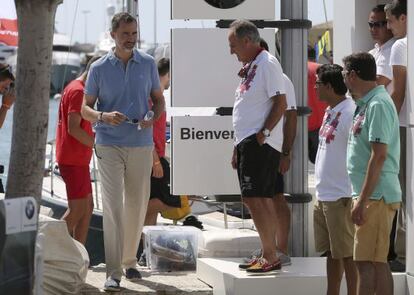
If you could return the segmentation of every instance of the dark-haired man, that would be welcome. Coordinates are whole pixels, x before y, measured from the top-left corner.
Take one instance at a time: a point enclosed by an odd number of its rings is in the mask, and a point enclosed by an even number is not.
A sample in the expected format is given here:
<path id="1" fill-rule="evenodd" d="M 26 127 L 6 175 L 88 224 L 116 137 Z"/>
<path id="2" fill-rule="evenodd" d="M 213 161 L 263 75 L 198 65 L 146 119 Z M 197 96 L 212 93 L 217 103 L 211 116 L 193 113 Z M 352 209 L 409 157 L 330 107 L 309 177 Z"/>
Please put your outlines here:
<path id="1" fill-rule="evenodd" d="M 377 67 L 377 84 L 382 85 L 386 88 L 387 92 L 391 95 L 393 91 L 393 70 L 390 63 L 391 49 L 396 40 L 393 36 L 392 31 L 387 26 L 386 14 L 384 10 L 385 6 L 384 3 L 374 6 L 370 13 L 368 23 L 371 36 L 375 43 L 375 47 L 368 52 L 373 55 L 375 59 Z M 393 259 L 395 256 L 394 246 L 395 232 L 395 222 L 393 222 L 393 228 L 390 237 L 390 251 L 389 249 L 388 259 Z"/>
<path id="2" fill-rule="evenodd" d="M 389 93 L 392 93 L 392 84 L 391 82 L 393 78 L 392 69 L 390 62 L 390 57 L 392 45 L 394 44 L 395 40 L 391 31 L 387 27 L 387 22 L 385 13 L 384 9 L 385 5 L 377 5 L 370 11 L 368 23 L 370 32 L 372 39 L 376 42 L 374 48 L 368 52 L 373 55 L 375 59 L 377 67 L 377 85 L 384 85 Z"/>
<path id="3" fill-rule="evenodd" d="M 393 294 L 393 279 L 387 261 L 389 246 L 389 237 L 395 212 L 399 208 L 401 200 L 401 190 L 398 177 L 400 148 L 398 115 L 394 104 L 383 86 L 376 85 L 376 65 L 373 56 L 368 53 L 357 53 L 347 56 L 343 59 L 344 67 L 343 75 L 345 83 L 357 105 L 349 138 L 347 154 L 347 166 L 353 189 L 352 193 L 354 200 L 351 213 L 353 222 L 355 224 L 354 257 L 358 272 L 358 294 L 370 295 L 381 290 L 381 294 Z"/>
<path id="4" fill-rule="evenodd" d="M 158 120 L 154 121 L 153 132 L 153 139 L 154 143 L 153 158 L 151 181 L 151 188 L 150 199 L 147 210 L 145 221 L 144 225 L 156 225 L 157 217 L 159 212 L 173 208 L 181 207 L 181 201 L 179 196 L 171 195 L 169 186 L 170 178 L 170 168 L 169 163 L 165 157 L 166 133 L 166 112 L 164 111 Z M 163 91 L 169 88 L 170 84 L 170 60 L 167 58 L 161 58 L 157 64 L 160 81 L 161 90 Z"/>
<path id="5" fill-rule="evenodd" d="M 96 150 L 102 189 L 104 241 L 107 278 L 104 287 L 106 291 L 119 291 L 121 278 L 123 274 L 122 266 L 125 270 L 126 279 L 133 280 L 140 279 L 141 275 L 136 268 L 136 256 L 139 240 L 143 226 L 150 192 L 150 179 L 152 164 L 152 152 L 153 148 L 152 127 L 153 121 L 159 118 L 164 110 L 165 104 L 160 85 L 157 67 L 152 57 L 134 49 L 137 41 L 137 20 L 128 13 L 118 13 L 112 18 L 111 35 L 115 42 L 115 48 L 109 51 L 107 55 L 92 65 L 86 84 L 84 102 L 82 113 L 83 117 L 92 122 L 97 122 L 96 131 Z M 153 119 L 143 120 L 149 110 L 148 97 L 152 99 L 154 115 Z M 98 99 L 97 110 L 92 109 Z M 137 128 L 138 123 L 142 128 Z"/>
<path id="6" fill-rule="evenodd" d="M 13 104 L 15 100 L 15 91 L 13 86 L 15 78 L 11 71 L 11 69 L 8 65 L 0 63 L 0 94 L 2 97 L 2 104 L 0 107 L 0 129 L 4 122 L 7 113 Z"/>
<path id="7" fill-rule="evenodd" d="M 67 195 L 68 207 L 62 219 L 66 221 L 68 231 L 71 236 L 82 244 L 86 243 L 90 219 L 92 215 L 93 208 L 92 189 L 89 165 L 92 155 L 92 149 L 94 142 L 94 136 L 90 122 L 83 119 L 80 114 L 84 93 L 84 87 L 91 64 L 100 58 L 96 56 L 90 59 L 85 70 L 79 77 L 68 84 L 63 91 L 59 107 L 59 114 L 56 135 L 56 159 L 58 163 L 60 173 L 65 183 Z"/>
<path id="8" fill-rule="evenodd" d="M 164 111 L 158 120 L 155 121 L 153 127 L 153 139 L 154 143 L 153 158 L 151 181 L 150 199 L 148 205 L 144 225 L 156 225 L 158 213 L 169 209 L 181 207 L 181 200 L 180 196 L 172 195 L 170 193 L 170 166 L 168 161 L 165 157 L 166 135 L 166 112 Z M 161 58 L 157 64 L 160 81 L 161 90 L 163 91 L 168 89 L 170 85 L 170 62 L 169 58 Z M 146 254 L 144 251 L 140 257 L 138 264 L 141 266 L 146 266 Z"/>
<path id="9" fill-rule="evenodd" d="M 309 160 L 313 163 L 315 163 L 316 154 L 318 149 L 319 139 L 319 130 L 321 126 L 323 117 L 324 115 L 324 111 L 327 107 L 326 103 L 318 99 L 316 89 L 315 90 L 316 72 L 317 68 L 321 65 L 316 62 L 316 53 L 314 47 L 308 46 L 307 78 L 308 84 L 308 99 L 307 103 L 310 108 L 312 112 L 308 117 L 308 152 Z"/>
<path id="10" fill-rule="evenodd" d="M 407 5 L 406 0 L 395 0 L 385 6 L 385 9 L 388 26 L 397 40 L 392 47 L 391 52 L 390 63 L 393 73 L 393 89 L 391 96 L 396 106 L 397 112 L 399 113 L 400 127 L 400 145 L 401 149 L 400 170 L 399 174 L 402 192 L 402 205 L 398 212 L 396 227 L 396 236 L 394 249 L 397 255 L 396 259 L 390 262 L 393 271 L 405 271 L 405 257 L 406 235 L 406 214 L 405 210 L 406 200 L 406 144 L 407 133 L 406 129 L 408 125 L 407 97 L 409 97 L 406 92 L 407 66 Z"/>
<path id="11" fill-rule="evenodd" d="M 277 182 L 277 172 L 283 141 L 283 122 L 282 118 L 287 106 L 282 68 L 276 58 L 260 47 L 260 36 L 256 26 L 249 21 L 237 20 L 231 24 L 228 37 L 230 53 L 236 55 L 239 61 L 245 64 L 239 73 L 241 80 L 236 92 L 233 116 L 233 127 L 235 131 L 235 146 L 232 158 L 232 166 L 238 173 L 242 199 L 249 209 L 261 240 L 262 246 L 262 257 L 238 266 L 250 273 L 261 273 L 266 274 L 278 271 L 281 267 L 280 261 L 276 254 L 276 245 L 275 238 L 276 230 L 274 222 L 274 208 L 268 205 L 268 199 L 274 197 L 282 189 Z"/>
<path id="12" fill-rule="evenodd" d="M 339 295 L 341 283 L 344 271 L 349 295 L 356 294 L 356 286 L 357 278 L 355 265 L 353 261 L 353 249 L 354 229 L 351 217 L 351 207 L 352 203 L 351 190 L 351 185 L 346 166 L 346 155 L 349 133 L 355 108 L 355 104 L 352 99 L 345 96 L 347 90 L 342 77 L 342 66 L 335 65 L 322 65 L 317 70 L 317 79 L 315 83 L 316 91 L 320 100 L 328 104 L 319 133 L 319 143 L 315 163 L 315 183 L 317 201 L 314 207 L 314 226 L 315 246 L 316 250 L 327 254 L 327 295 Z"/>

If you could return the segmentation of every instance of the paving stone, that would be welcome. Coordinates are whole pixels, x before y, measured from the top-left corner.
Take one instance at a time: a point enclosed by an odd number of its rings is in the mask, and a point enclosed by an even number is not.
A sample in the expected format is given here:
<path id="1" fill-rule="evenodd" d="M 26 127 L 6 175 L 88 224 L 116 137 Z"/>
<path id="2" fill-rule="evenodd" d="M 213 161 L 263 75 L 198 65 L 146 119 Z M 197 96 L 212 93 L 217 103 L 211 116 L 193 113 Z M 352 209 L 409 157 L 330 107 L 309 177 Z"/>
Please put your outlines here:
<path id="1" fill-rule="evenodd" d="M 212 295 L 213 293 L 212 288 L 199 280 L 198 280 L 195 272 L 179 272 L 157 273 L 152 273 L 148 268 L 139 268 L 143 279 L 136 282 L 130 282 L 123 277 L 121 282 L 122 292 L 113 292 L 112 294 L 142 294 L 165 295 L 185 295 L 189 294 L 196 295 Z M 86 281 L 79 294 L 80 295 L 110 294 L 103 291 L 103 286 L 106 278 L 105 267 L 104 263 L 89 269 Z"/>

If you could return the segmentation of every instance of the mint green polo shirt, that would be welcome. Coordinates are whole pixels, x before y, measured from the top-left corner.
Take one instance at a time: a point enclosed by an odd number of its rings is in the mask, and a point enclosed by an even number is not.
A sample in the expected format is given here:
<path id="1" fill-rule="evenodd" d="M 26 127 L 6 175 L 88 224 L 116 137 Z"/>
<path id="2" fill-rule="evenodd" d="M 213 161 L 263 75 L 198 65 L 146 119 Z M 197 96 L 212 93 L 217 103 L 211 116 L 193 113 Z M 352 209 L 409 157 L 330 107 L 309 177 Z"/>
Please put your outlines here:
<path id="1" fill-rule="evenodd" d="M 353 123 L 349 137 L 347 153 L 347 167 L 353 189 L 352 195 L 356 197 L 360 195 L 367 171 L 367 167 L 371 154 L 371 143 L 382 143 L 387 145 L 387 157 L 384 163 L 379 180 L 373 193 L 370 199 L 378 200 L 384 198 L 385 203 L 393 203 L 401 201 L 401 190 L 398 176 L 399 170 L 400 151 L 399 124 L 398 115 L 394 104 L 391 98 L 383 86 L 377 86 L 360 99 L 356 100 L 357 109 L 354 114 Z"/>

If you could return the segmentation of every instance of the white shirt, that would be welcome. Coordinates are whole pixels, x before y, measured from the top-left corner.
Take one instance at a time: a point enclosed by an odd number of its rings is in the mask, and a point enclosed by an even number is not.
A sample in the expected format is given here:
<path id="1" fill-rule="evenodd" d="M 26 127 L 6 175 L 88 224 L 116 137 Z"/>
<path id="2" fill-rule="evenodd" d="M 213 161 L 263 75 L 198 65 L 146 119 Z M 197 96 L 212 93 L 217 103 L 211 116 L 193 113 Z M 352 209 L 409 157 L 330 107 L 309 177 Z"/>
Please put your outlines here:
<path id="1" fill-rule="evenodd" d="M 283 73 L 283 79 L 284 77 L 286 96 L 287 106 L 286 110 L 295 110 L 297 109 L 295 92 L 293 84 L 287 75 Z"/>
<path id="2" fill-rule="evenodd" d="M 330 106 L 326 109 L 322 125 L 319 132 L 319 144 L 315 162 L 316 197 L 321 201 L 334 201 L 344 197 L 351 197 L 352 189 L 350 179 L 348 175 L 346 163 L 347 161 L 347 147 L 349 132 L 352 125 L 354 110 L 355 112 L 355 103 L 351 98 L 347 98 L 331 109 Z"/>
<path id="3" fill-rule="evenodd" d="M 393 75 L 392 66 L 390 65 L 390 61 L 391 49 L 396 40 L 396 39 L 392 38 L 380 46 L 377 42 L 374 48 L 368 52 L 375 58 L 376 64 L 377 75 L 383 76 L 387 78 L 392 81 Z M 393 90 L 393 84 L 391 81 L 386 88 L 388 93 L 391 94 Z"/>
<path id="4" fill-rule="evenodd" d="M 405 37 L 406 38 L 399 39 L 395 42 L 391 49 L 390 64 L 392 66 L 402 66 L 407 67 L 407 38 Z M 406 89 L 406 93 L 405 98 L 400 111 L 399 116 L 400 126 L 406 127 L 408 126 L 408 122 L 407 99 L 407 88 Z"/>
<path id="5" fill-rule="evenodd" d="M 272 97 L 286 93 L 282 69 L 276 58 L 266 51 L 263 50 L 252 63 L 247 73 L 247 77 L 241 80 L 235 94 L 235 100 L 233 112 L 233 126 L 235 133 L 235 143 L 236 145 L 249 136 L 260 131 L 263 127 L 273 105 Z M 281 118 L 275 127 L 271 131 L 270 136 L 266 138 L 265 142 L 275 149 L 280 152 L 282 148 L 283 140 L 283 118 Z"/>

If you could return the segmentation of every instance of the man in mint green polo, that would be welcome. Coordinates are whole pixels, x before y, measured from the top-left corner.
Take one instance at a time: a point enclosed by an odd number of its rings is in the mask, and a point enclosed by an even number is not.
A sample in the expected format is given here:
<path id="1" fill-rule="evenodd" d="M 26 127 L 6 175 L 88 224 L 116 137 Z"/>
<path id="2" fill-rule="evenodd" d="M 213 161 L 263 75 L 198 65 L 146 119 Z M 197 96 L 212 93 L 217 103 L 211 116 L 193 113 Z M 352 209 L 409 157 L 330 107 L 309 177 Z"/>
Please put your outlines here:
<path id="1" fill-rule="evenodd" d="M 393 279 L 387 261 L 389 245 L 389 239 L 393 218 L 401 202 L 401 190 L 398 176 L 399 170 L 400 145 L 399 136 L 399 124 L 398 115 L 394 103 L 384 87 L 376 85 L 376 66 L 374 58 L 369 53 L 356 53 L 343 58 L 344 68 L 343 75 L 344 81 L 357 105 L 349 138 L 347 156 L 347 166 L 353 189 L 353 198 L 352 219 L 355 225 L 354 250 L 354 258 L 358 271 L 358 294 L 374 294 L 376 290 L 382 290 L 384 294 L 393 294 Z"/>

